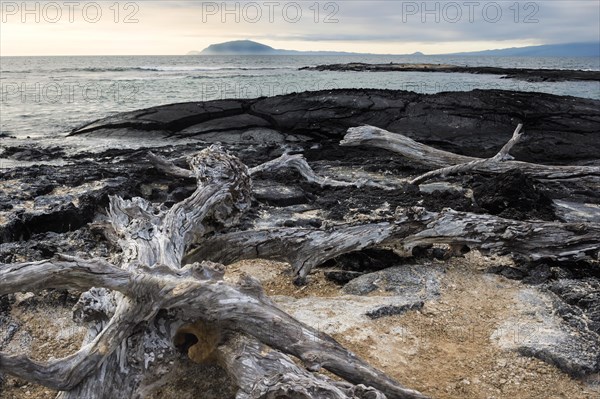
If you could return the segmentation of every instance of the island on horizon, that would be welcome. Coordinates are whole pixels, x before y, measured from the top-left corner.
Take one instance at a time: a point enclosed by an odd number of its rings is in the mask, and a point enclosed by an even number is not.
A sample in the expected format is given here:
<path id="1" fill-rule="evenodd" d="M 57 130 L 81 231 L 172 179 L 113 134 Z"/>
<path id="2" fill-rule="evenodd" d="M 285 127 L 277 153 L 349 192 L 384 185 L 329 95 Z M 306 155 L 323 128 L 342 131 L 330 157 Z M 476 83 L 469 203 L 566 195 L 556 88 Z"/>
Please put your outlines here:
<path id="1" fill-rule="evenodd" d="M 222 43 L 213 44 L 201 51 L 191 51 L 186 54 L 189 55 L 357 55 L 361 53 L 356 53 L 333 51 L 303 51 L 279 49 L 250 40 L 236 40 Z"/>
<path id="2" fill-rule="evenodd" d="M 585 43 L 548 44 L 535 46 L 517 47 L 470 52 L 463 52 L 443 54 L 436 55 L 472 56 L 522 56 L 545 57 L 600 57 L 600 42 Z M 385 55 L 383 54 L 361 53 L 334 51 L 304 51 L 281 49 L 276 49 L 270 46 L 250 40 L 237 40 L 221 43 L 213 44 L 201 51 L 190 51 L 186 55 Z M 397 55 L 403 55 L 424 56 L 424 54 L 418 51 L 411 54 L 394 54 Z"/>

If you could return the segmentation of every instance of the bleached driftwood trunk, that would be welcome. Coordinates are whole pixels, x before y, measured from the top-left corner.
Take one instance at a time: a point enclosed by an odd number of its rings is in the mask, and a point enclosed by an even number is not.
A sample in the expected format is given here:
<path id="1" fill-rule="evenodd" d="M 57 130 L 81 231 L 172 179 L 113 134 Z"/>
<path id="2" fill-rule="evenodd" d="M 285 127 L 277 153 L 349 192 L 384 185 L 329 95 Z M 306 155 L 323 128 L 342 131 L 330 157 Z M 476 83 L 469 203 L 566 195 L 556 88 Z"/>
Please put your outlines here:
<path id="1" fill-rule="evenodd" d="M 324 187 L 375 187 L 385 189 L 390 189 L 390 187 L 368 180 L 364 180 L 352 182 L 341 181 L 317 175 L 302 155 L 298 154 L 292 155 L 285 153 L 277 158 L 249 169 L 250 176 L 274 172 L 279 170 L 294 169 L 308 182 Z M 176 177 L 190 178 L 194 177 L 192 172 L 186 169 L 179 167 L 164 157 L 158 156 L 150 152 L 148 156 L 150 160 L 156 168 L 166 173 Z"/>
<path id="2" fill-rule="evenodd" d="M 322 187 L 374 187 L 384 189 L 390 189 L 390 187 L 365 179 L 354 182 L 349 182 L 341 181 L 320 176 L 315 173 L 306 160 L 301 154 L 290 155 L 286 153 L 279 157 L 273 160 L 249 169 L 252 176 L 261 173 L 268 173 L 279 170 L 286 169 L 295 169 L 301 176 L 305 178 L 307 182 L 316 184 Z"/>
<path id="3" fill-rule="evenodd" d="M 226 233 L 208 238 L 187 255 L 187 260 L 191 262 L 203 259 L 229 264 L 241 259 L 267 259 L 289 262 L 299 280 L 303 281 L 313 268 L 341 254 L 376 246 L 391 248 L 402 254 L 410 253 L 414 247 L 435 244 L 446 244 L 455 247 L 465 245 L 486 254 L 508 255 L 522 260 L 533 261 L 542 259 L 560 261 L 598 260 L 600 255 L 600 223 L 531 222 L 511 220 L 490 215 L 455 211 L 450 209 L 439 212 L 429 212 L 422 208 L 415 207 L 400 211 L 394 221 L 350 226 L 336 226 L 327 230 L 300 228 L 284 228 Z"/>
<path id="4" fill-rule="evenodd" d="M 384 223 L 350 226 L 341 226 L 327 230 L 299 228 L 282 228 L 263 230 L 240 231 L 227 233 L 209 238 L 188 254 L 185 260 L 192 262 L 201 258 L 214 260 L 225 264 L 229 264 L 241 259 L 266 259 L 287 262 L 291 265 L 294 273 L 301 283 L 314 267 L 330 259 L 348 252 L 356 251 L 379 245 L 391 236 L 399 228 L 394 223 Z"/>
<path id="5" fill-rule="evenodd" d="M 434 177 L 440 176 L 445 177 L 449 175 L 457 174 L 472 171 L 478 169 L 489 167 L 490 163 L 492 165 L 514 159 L 508 154 L 512 148 L 522 137 L 522 132 L 521 132 L 523 125 L 519 123 L 512 137 L 495 156 L 488 159 L 480 159 L 461 164 L 440 168 L 426 173 L 411 180 L 410 184 L 418 184 Z"/>
<path id="6" fill-rule="evenodd" d="M 507 153 L 520 138 L 520 129 L 516 130 L 514 136 L 495 157 L 487 159 L 465 156 L 437 149 L 417 142 L 401 134 L 391 132 L 372 126 L 366 125 L 348 129 L 348 133 L 339 144 L 343 146 L 373 146 L 391 151 L 419 164 L 436 169 L 442 169 L 430 175 L 425 174 L 417 183 L 435 175 L 441 175 L 451 173 L 459 173 L 463 171 L 471 171 L 491 173 L 502 173 L 513 169 L 517 169 L 538 179 L 561 180 L 585 177 L 593 177 L 600 181 L 600 166 L 565 166 L 543 165 L 525 162 L 510 160 Z"/>
<path id="7" fill-rule="evenodd" d="M 88 290 L 80 298 L 75 315 L 80 322 L 87 323 L 89 330 L 84 345 L 77 353 L 62 359 L 38 362 L 21 355 L 0 354 L 0 370 L 63 392 L 61 398 L 117 398 L 143 398 L 154 388 L 168 382 L 169 364 L 180 356 L 177 347 L 187 349 L 187 354 L 196 361 L 214 360 L 227 370 L 239 386 L 238 398 L 274 398 L 288 395 L 297 398 L 424 398 L 418 392 L 407 389 L 355 356 L 330 337 L 296 320 L 278 308 L 266 297 L 257 281 L 245 275 L 235 287 L 222 281 L 223 266 L 209 262 L 182 265 L 182 258 L 189 244 L 201 241 L 207 233 L 221 231 L 233 225 L 250 204 L 251 182 L 247 168 L 236 158 L 214 145 L 191 158 L 189 164 L 198 184 L 196 191 L 188 198 L 169 209 L 151 204 L 140 198 L 129 200 L 111 196 L 109 215 L 111 225 L 122 251 L 119 267 L 98 259 L 88 260 L 69 258 L 49 261 L 0 265 L 0 295 L 16 292 L 53 288 Z M 310 371 L 328 370 L 350 382 L 340 383 L 299 368 L 285 353 L 298 357 Z"/>

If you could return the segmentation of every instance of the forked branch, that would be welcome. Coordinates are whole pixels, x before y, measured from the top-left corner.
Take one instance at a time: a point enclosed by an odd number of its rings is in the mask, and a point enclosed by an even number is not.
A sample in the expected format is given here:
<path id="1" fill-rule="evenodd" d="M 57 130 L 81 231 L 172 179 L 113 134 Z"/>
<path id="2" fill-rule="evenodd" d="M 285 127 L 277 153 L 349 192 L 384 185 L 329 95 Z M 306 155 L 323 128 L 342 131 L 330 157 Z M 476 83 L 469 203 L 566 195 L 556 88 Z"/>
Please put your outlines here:
<path id="1" fill-rule="evenodd" d="M 388 190 L 392 188 L 388 186 L 364 179 L 353 182 L 342 181 L 317 175 L 307 162 L 303 155 L 299 154 L 291 155 L 286 153 L 277 158 L 249 169 L 249 172 L 251 176 L 288 169 L 294 169 L 308 182 L 323 187 L 374 187 Z M 179 177 L 190 178 L 195 175 L 189 170 L 178 167 L 171 161 L 161 156 L 158 156 L 150 152 L 148 155 L 149 160 L 154 164 L 156 168 L 169 175 Z"/>
<path id="2" fill-rule="evenodd" d="M 563 180 L 579 177 L 593 177 L 600 180 L 600 166 L 564 166 L 546 165 L 510 160 L 499 162 L 500 158 L 504 159 L 511 148 L 520 138 L 520 134 L 516 134 L 497 155 L 498 159 L 485 160 L 485 159 L 465 156 L 437 149 L 417 142 L 401 134 L 391 132 L 375 127 L 366 125 L 348 129 L 348 133 L 339 144 L 343 146 L 373 146 L 391 151 L 422 165 L 437 169 L 449 168 L 458 165 L 458 171 L 465 167 L 473 171 L 498 174 L 506 172 L 513 169 L 517 169 L 538 179 Z M 445 173 L 450 173 L 451 169 Z"/>
<path id="3" fill-rule="evenodd" d="M 310 183 L 316 184 L 322 187 L 374 187 L 384 189 L 392 189 L 390 187 L 365 179 L 354 182 L 341 181 L 317 175 L 310 166 L 306 160 L 301 154 L 291 155 L 286 153 L 277 158 L 250 169 L 251 176 L 261 173 L 265 173 L 288 168 L 294 169 Z"/>
<path id="4" fill-rule="evenodd" d="M 442 176 L 443 177 L 471 171 L 481 168 L 485 168 L 487 164 L 493 164 L 513 159 L 509 154 L 509 152 L 515 144 L 519 141 L 522 136 L 521 130 L 523 125 L 519 123 L 512 137 L 495 156 L 488 159 L 480 159 L 461 164 L 451 166 L 434 170 L 426 173 L 411 180 L 410 184 L 419 184 L 434 177 Z"/>

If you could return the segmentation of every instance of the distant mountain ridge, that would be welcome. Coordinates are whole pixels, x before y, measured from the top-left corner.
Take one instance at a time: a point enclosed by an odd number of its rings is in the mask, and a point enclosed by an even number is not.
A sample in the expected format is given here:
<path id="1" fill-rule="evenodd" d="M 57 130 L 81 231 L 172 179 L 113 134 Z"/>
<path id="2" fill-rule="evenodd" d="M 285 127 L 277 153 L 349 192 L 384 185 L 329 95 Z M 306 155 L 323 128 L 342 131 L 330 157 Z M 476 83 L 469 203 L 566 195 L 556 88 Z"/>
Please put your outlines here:
<path id="1" fill-rule="evenodd" d="M 574 57 L 587 56 L 600 57 L 600 42 L 596 43 L 581 43 L 559 44 L 519 47 L 502 49 L 488 50 L 472 52 L 463 52 L 450 54 L 450 55 L 479 56 L 526 56 L 549 57 L 557 56 L 562 57 Z"/>
<path id="2" fill-rule="evenodd" d="M 213 44 L 201 51 L 191 51 L 186 55 L 347 55 L 360 54 L 358 53 L 341 52 L 331 51 L 304 51 L 277 49 L 260 43 L 249 40 L 236 40 L 217 44 Z"/>
<path id="3" fill-rule="evenodd" d="M 600 42 L 593 43 L 580 43 L 556 44 L 510 48 L 468 52 L 450 53 L 441 55 L 468 56 L 536 56 L 540 57 L 547 56 L 557 56 L 578 57 L 583 56 L 600 57 Z M 190 51 L 187 55 L 360 55 L 364 55 L 368 53 L 337 52 L 339 51 L 304 51 L 277 49 L 260 43 L 249 40 L 239 40 L 213 44 L 201 51 Z M 418 51 L 409 55 L 424 55 Z"/>
<path id="4" fill-rule="evenodd" d="M 248 40 L 241 40 L 237 41 L 233 41 L 211 45 L 202 51 L 201 54 L 213 55 L 226 54 L 272 54 L 277 51 L 271 47 L 266 45 Z"/>

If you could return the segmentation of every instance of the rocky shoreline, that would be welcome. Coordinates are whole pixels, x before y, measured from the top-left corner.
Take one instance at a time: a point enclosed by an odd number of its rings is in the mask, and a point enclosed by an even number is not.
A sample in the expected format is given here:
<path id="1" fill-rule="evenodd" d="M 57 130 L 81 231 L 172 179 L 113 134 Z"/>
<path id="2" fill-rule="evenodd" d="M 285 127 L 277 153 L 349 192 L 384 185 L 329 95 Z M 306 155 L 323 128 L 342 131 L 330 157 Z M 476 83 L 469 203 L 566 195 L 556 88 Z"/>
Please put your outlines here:
<path id="1" fill-rule="evenodd" d="M 551 82 L 574 81 L 600 81 L 600 71 L 569 70 L 557 69 L 506 68 L 496 67 L 477 67 L 461 66 L 445 64 L 400 64 L 396 63 L 382 64 L 350 63 L 345 64 L 333 64 L 313 66 L 300 68 L 300 70 L 317 71 L 362 72 L 429 72 L 452 73 L 461 73 L 503 75 L 502 78 L 511 79 L 516 79 L 531 82 Z"/>
<path id="2" fill-rule="evenodd" d="M 561 182 L 535 180 L 517 170 L 496 176 L 477 173 L 461 175 L 419 186 L 408 184 L 406 179 L 427 171 L 420 165 L 374 147 L 340 147 L 339 142 L 350 127 L 367 124 L 400 133 L 433 147 L 464 155 L 490 158 L 506 143 L 518 122 L 525 124 L 525 137 L 510 153 L 518 160 L 557 165 L 600 165 L 600 101 L 543 94 L 492 90 L 424 95 L 409 92 L 378 90 L 334 90 L 256 99 L 174 104 L 121 114 L 89 123 L 71 132 L 65 143 L 105 139 L 105 150 L 73 152 L 66 148 L 13 143 L 4 147 L 0 157 L 16 161 L 61 161 L 60 165 L 44 164 L 0 170 L 0 264 L 47 259 L 60 254 L 103 257 L 115 256 L 114 250 L 99 232 L 97 222 L 103 218 L 109 195 L 138 196 L 170 206 L 191 194 L 196 185 L 187 178 L 167 176 L 147 157 L 149 151 L 182 165 L 186 156 L 219 141 L 250 168 L 271 160 L 286 152 L 303 155 L 316 173 L 327 178 L 350 181 L 368 179 L 381 184 L 393 182 L 395 186 L 391 191 L 375 187 L 324 187 L 304 181 L 292 170 L 253 175 L 253 209 L 240 221 L 240 228 L 267 227 L 327 228 L 343 222 L 388 221 L 397 208 L 419 206 L 434 212 L 446 208 L 519 220 L 567 221 L 586 210 L 589 222 L 599 223 L 600 207 L 600 187 L 596 176 Z M 487 275 L 519 281 L 519 312 L 502 320 L 493 320 L 501 331 L 503 323 L 515 327 L 534 314 L 544 326 L 543 338 L 508 343 L 499 338 L 502 348 L 551 363 L 568 374 L 592 384 L 600 384 L 600 262 L 541 261 L 491 262 L 483 267 Z M 444 284 L 444 263 L 456 251 L 439 246 L 420 248 L 406 259 L 387 251 L 370 249 L 335 258 L 317 269 L 350 295 L 364 295 L 379 289 L 394 292 L 394 297 L 382 296 L 377 306 L 365 307 L 366 315 L 375 320 L 425 309 L 438 299 L 439 284 Z M 11 313 L 19 300 L 12 295 L 3 298 L 0 313 L 0 350 L 15 347 L 13 338 L 22 327 Z M 142 140 L 150 145 L 129 149 L 120 144 Z M 36 297 L 43 302 L 57 294 L 51 291 Z M 435 267 L 424 271 L 420 266 L 437 262 Z"/>

